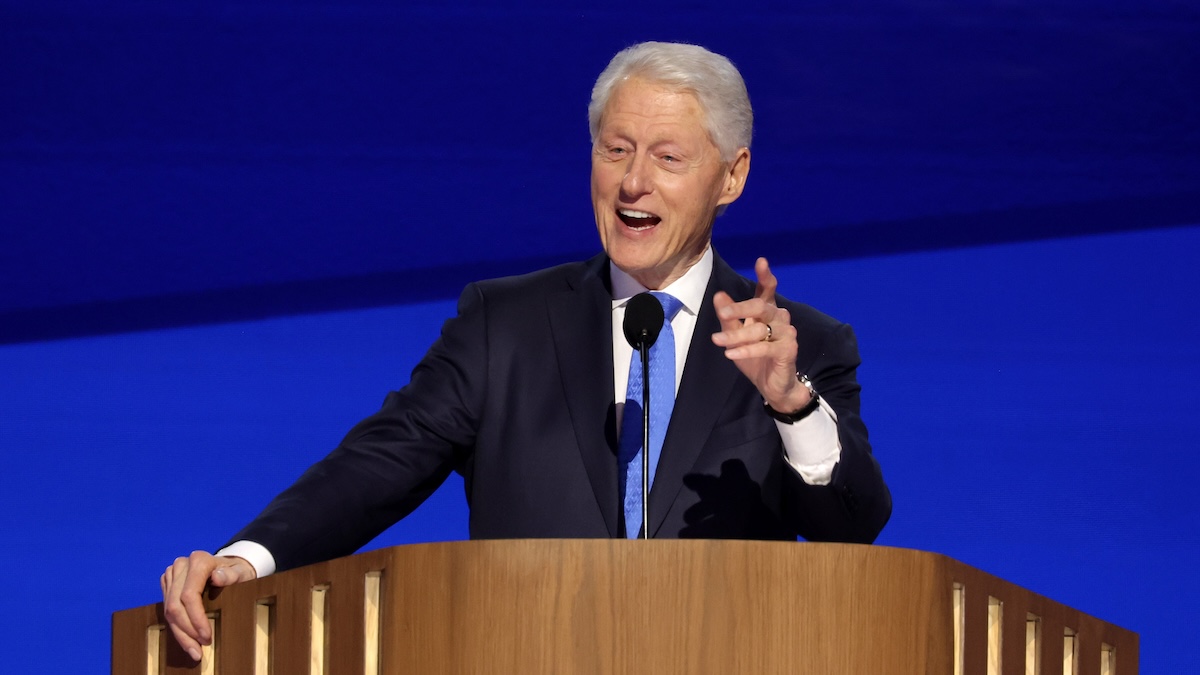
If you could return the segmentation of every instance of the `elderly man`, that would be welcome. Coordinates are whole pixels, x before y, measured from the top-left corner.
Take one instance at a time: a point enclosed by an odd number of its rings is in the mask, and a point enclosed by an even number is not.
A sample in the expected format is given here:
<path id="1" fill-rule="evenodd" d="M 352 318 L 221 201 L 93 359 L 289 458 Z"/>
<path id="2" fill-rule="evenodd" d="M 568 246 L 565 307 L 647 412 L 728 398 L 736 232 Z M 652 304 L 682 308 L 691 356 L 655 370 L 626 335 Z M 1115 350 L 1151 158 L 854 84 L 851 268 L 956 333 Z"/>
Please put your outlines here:
<path id="1" fill-rule="evenodd" d="M 199 596 L 205 584 L 224 585 L 351 553 L 418 506 L 454 470 L 464 474 L 472 538 L 653 536 L 872 542 L 891 515 L 891 501 L 859 415 L 856 344 L 851 328 L 808 307 L 775 296 L 776 280 L 764 258 L 756 263 L 757 283 L 739 276 L 715 254 L 709 242 L 715 217 L 741 195 L 749 174 L 752 113 L 742 77 L 727 59 L 690 44 L 642 43 L 618 53 L 596 81 L 589 109 L 592 142 L 591 195 L 603 253 L 590 260 L 514 277 L 473 283 L 462 292 L 457 311 L 404 388 L 389 395 L 380 411 L 354 427 L 336 449 L 278 497 L 216 556 L 200 551 L 179 559 L 161 576 L 167 616 L 180 643 L 194 658 L 210 639 Z M 666 313 L 650 367 L 651 394 L 651 415 L 667 406 L 650 428 L 648 521 L 641 523 L 642 363 L 621 331 L 628 302 L 649 289 Z"/>

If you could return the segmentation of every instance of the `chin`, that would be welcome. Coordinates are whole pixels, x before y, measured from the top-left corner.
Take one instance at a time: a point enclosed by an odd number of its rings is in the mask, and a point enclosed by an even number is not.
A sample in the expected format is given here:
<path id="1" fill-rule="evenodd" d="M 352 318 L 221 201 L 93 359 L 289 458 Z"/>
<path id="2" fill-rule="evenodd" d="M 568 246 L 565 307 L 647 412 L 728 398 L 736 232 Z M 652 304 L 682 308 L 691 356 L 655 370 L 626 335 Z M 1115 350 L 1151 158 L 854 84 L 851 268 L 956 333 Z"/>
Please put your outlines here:
<path id="1" fill-rule="evenodd" d="M 632 275 L 638 275 L 653 272 L 658 265 L 654 261 L 650 261 L 636 255 L 623 254 L 619 251 L 609 252 L 609 256 L 614 264 L 624 271 Z"/>

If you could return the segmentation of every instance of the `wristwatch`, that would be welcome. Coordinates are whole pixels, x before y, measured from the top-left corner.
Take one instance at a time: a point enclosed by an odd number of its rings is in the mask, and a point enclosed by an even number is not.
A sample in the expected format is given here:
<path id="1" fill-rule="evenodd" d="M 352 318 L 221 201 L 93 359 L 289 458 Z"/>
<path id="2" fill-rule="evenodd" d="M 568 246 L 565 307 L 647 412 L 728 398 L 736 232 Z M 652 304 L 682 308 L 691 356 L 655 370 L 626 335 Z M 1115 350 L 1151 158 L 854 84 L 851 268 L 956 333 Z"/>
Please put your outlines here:
<path id="1" fill-rule="evenodd" d="M 764 410 L 769 416 L 778 421 L 787 424 L 792 424 L 803 419 L 819 408 L 820 404 L 819 396 L 814 387 L 810 379 L 804 374 L 797 373 L 799 381 L 809 392 L 811 396 L 810 401 L 800 409 L 792 413 L 782 413 L 772 408 L 769 404 L 764 402 Z"/>

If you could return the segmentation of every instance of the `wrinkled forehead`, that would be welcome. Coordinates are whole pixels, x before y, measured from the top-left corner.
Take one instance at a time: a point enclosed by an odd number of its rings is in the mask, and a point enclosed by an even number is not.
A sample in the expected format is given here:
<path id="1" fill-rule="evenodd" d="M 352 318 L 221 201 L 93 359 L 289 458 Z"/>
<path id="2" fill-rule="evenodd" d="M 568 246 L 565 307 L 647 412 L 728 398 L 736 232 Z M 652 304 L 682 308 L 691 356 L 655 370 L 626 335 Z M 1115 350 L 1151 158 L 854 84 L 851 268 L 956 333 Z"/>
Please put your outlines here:
<path id="1" fill-rule="evenodd" d="M 615 85 L 600 115 L 599 126 L 602 131 L 614 112 L 628 113 L 654 121 L 679 125 L 693 125 L 708 137 L 708 141 L 714 141 L 709 115 L 704 103 L 693 88 L 675 83 L 634 75 L 625 77 Z"/>

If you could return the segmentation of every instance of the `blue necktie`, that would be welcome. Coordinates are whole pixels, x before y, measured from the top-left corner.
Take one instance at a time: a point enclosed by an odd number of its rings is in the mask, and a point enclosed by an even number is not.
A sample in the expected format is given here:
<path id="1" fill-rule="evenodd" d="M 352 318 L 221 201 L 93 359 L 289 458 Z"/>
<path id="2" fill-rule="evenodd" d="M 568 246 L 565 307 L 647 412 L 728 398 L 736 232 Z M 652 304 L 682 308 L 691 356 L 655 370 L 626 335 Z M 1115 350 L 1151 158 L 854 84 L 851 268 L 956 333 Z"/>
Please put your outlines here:
<path id="1" fill-rule="evenodd" d="M 643 378 L 641 356 L 636 349 L 631 358 L 618 452 L 620 488 L 624 496 L 625 527 L 627 538 L 637 538 L 642 525 L 642 510 Z M 664 327 L 649 352 L 650 393 L 650 436 L 649 481 L 652 485 L 675 399 L 675 344 L 671 320 L 682 305 L 678 299 L 666 293 L 651 292 L 664 308 Z"/>

